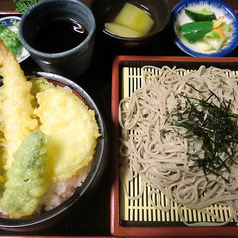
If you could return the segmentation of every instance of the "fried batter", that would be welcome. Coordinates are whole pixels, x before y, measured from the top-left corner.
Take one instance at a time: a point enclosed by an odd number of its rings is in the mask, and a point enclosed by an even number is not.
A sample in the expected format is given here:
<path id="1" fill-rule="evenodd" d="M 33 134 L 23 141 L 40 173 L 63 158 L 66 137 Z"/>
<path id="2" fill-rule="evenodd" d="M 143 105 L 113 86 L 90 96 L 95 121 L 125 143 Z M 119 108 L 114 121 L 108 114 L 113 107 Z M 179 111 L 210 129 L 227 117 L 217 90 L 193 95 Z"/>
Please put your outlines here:
<path id="1" fill-rule="evenodd" d="M 3 102 L 2 103 L 2 116 L 3 122 L 1 128 L 4 134 L 7 145 L 4 151 L 2 156 L 4 163 L 4 167 L 7 171 L 9 169 L 13 160 L 13 153 L 17 150 L 21 143 L 29 134 L 32 131 L 37 127 L 37 121 L 33 115 L 33 108 L 31 102 L 34 99 L 30 92 L 32 85 L 32 83 L 27 80 L 19 64 L 14 56 L 5 46 L 0 39 L 0 67 L 2 67 L 0 72 L 3 78 L 4 85 L 2 95 Z"/>
<path id="2" fill-rule="evenodd" d="M 94 111 L 88 108 L 83 101 L 73 94 L 72 92 L 62 88 L 50 88 L 37 94 L 37 99 L 40 106 L 35 111 L 41 122 L 40 130 L 51 137 L 49 144 L 49 154 L 48 154 L 53 172 L 52 176 L 54 181 L 65 181 L 69 178 L 77 173 L 82 167 L 87 166 L 90 161 L 92 160 L 99 135 L 99 129 L 95 118 Z"/>
<path id="3" fill-rule="evenodd" d="M 3 210 L 8 213 L 11 217 L 18 218 L 32 214 L 38 206 L 41 197 L 46 191 L 48 186 L 47 173 L 47 159 L 46 154 L 48 137 L 38 130 L 36 130 L 29 134 L 27 138 L 24 139 L 19 148 L 14 154 L 14 159 L 8 173 L 8 180 L 5 184 L 6 188 L 4 192 L 0 203 Z"/>

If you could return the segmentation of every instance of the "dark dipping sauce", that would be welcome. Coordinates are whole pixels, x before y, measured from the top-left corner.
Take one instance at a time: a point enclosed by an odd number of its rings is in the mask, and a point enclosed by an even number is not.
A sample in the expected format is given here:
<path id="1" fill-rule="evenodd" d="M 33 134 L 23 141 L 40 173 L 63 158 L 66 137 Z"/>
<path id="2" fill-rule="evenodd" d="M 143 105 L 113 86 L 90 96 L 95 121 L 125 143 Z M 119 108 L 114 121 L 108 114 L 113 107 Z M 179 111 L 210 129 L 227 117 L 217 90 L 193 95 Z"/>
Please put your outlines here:
<path id="1" fill-rule="evenodd" d="M 68 18 L 60 18 L 53 20 L 44 24 L 38 28 L 33 39 L 32 45 L 36 50 L 47 53 L 58 53 L 62 52 L 67 51 L 77 46 L 85 40 L 88 34 L 87 30 L 82 24 L 75 20 Z"/>

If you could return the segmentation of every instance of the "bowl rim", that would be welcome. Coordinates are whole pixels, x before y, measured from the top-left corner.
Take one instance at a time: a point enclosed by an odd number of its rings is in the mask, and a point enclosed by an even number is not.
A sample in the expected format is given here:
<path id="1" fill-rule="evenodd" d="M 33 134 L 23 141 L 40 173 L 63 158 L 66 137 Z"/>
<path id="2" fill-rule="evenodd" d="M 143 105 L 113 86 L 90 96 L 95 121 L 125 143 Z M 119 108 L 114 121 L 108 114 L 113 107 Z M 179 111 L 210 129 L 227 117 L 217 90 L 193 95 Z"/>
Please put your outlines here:
<path id="1" fill-rule="evenodd" d="M 0 217 L 0 229 L 13 229 L 30 228 L 36 225 L 40 225 L 56 217 L 72 207 L 87 191 L 93 182 L 99 171 L 99 170 L 103 163 L 103 161 L 107 155 L 107 145 L 108 141 L 107 134 L 107 130 L 102 114 L 93 100 L 85 90 L 80 86 L 74 82 L 67 78 L 53 73 L 43 72 L 31 72 L 26 76 L 34 75 L 38 77 L 43 77 L 52 82 L 53 81 L 63 84 L 71 89 L 82 98 L 83 101 L 87 104 L 90 109 L 94 110 L 96 120 L 98 124 L 101 136 L 97 140 L 97 146 L 95 150 L 92 166 L 86 178 L 80 187 L 77 188 L 75 193 L 62 203 L 56 207 L 51 210 L 32 216 L 15 219 L 17 218 Z M 0 79 L 0 84 L 2 84 L 2 79 Z"/>
<path id="2" fill-rule="evenodd" d="M 189 55 L 197 57 L 221 57 L 226 55 L 233 51 L 237 46 L 238 44 L 238 17 L 234 10 L 230 6 L 223 2 L 219 0 L 184 0 L 180 2 L 172 9 L 171 15 L 171 19 L 169 24 L 170 32 L 175 44 L 183 51 Z M 235 27 L 232 38 L 229 44 L 228 44 L 218 51 L 209 53 L 198 52 L 191 49 L 182 43 L 175 31 L 175 25 L 178 18 L 181 12 L 182 11 L 187 7 L 188 7 L 192 5 L 200 5 L 198 4 L 211 6 L 215 7 L 219 5 L 226 9 L 227 13 L 233 20 L 232 25 L 234 29 Z"/>

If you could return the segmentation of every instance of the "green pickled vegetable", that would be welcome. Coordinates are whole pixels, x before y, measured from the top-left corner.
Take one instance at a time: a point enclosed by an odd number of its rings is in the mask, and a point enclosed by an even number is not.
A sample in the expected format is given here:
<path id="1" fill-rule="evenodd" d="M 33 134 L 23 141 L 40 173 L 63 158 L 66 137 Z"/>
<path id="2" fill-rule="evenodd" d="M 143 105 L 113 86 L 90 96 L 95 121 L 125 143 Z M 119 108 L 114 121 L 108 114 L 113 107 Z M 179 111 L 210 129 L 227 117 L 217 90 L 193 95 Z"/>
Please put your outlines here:
<path id="1" fill-rule="evenodd" d="M 199 22 L 194 22 L 186 23 L 180 27 L 180 31 L 182 36 L 191 43 L 193 43 L 197 41 L 202 39 L 206 34 L 212 30 L 213 26 L 213 22 L 211 21 L 201 21 Z"/>
<path id="2" fill-rule="evenodd" d="M 3 194 L 1 201 L 1 206 L 4 211 L 8 213 L 11 217 L 15 218 L 19 218 L 25 216 L 32 215 L 38 206 L 40 198 L 45 192 L 47 189 L 47 184 L 46 167 L 47 161 L 46 150 L 47 136 L 38 130 L 31 133 L 22 143 L 17 151 L 13 154 L 14 158 L 12 165 L 8 171 L 7 176 L 8 180 L 5 185 L 6 188 Z"/>
<path id="3" fill-rule="evenodd" d="M 194 21 L 209 21 L 216 20 L 216 16 L 214 12 L 212 12 L 207 8 L 205 7 L 199 10 L 197 10 L 185 9 L 185 13 Z"/>
<path id="4" fill-rule="evenodd" d="M 2 39 L 6 47 L 16 56 L 20 53 L 23 47 L 23 46 L 19 38 L 19 35 L 11 30 L 6 26 L 2 24 L 0 24 L 0 39 Z"/>
<path id="5" fill-rule="evenodd" d="M 32 6 L 36 3 L 42 0 L 14 0 L 12 1 L 16 4 L 16 8 L 15 10 L 20 13 L 23 14 L 24 14 L 27 9 Z"/>

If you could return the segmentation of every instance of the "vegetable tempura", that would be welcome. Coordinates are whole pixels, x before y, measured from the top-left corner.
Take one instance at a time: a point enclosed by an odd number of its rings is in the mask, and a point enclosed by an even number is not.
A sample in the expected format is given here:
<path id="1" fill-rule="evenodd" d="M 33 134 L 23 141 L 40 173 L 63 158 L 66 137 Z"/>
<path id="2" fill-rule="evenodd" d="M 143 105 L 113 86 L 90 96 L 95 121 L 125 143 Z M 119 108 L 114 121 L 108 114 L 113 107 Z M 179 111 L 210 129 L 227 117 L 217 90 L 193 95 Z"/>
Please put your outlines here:
<path id="1" fill-rule="evenodd" d="M 5 185 L 6 188 L 0 203 L 3 210 L 7 212 L 15 218 L 19 218 L 23 216 L 31 215 L 37 207 L 39 203 L 41 194 L 44 194 L 48 186 L 48 182 L 46 177 L 47 171 L 46 143 L 48 138 L 45 134 L 38 130 L 33 132 L 25 139 L 24 139 L 19 148 L 14 154 L 14 160 L 8 174 L 8 180 Z"/>

